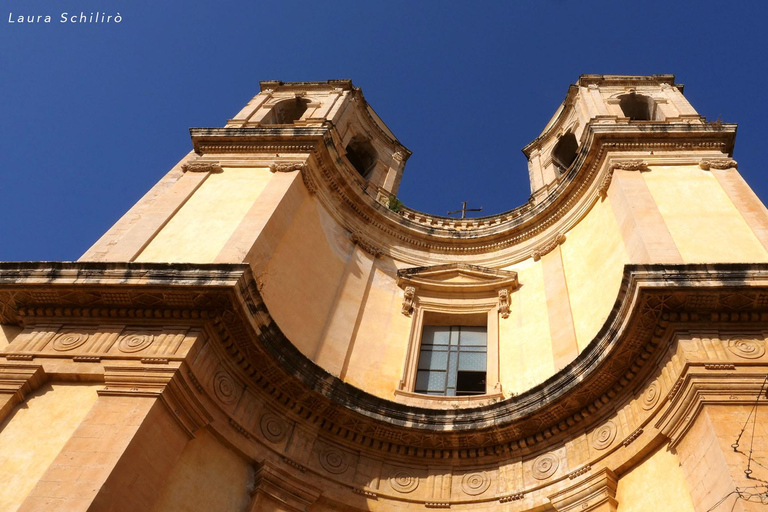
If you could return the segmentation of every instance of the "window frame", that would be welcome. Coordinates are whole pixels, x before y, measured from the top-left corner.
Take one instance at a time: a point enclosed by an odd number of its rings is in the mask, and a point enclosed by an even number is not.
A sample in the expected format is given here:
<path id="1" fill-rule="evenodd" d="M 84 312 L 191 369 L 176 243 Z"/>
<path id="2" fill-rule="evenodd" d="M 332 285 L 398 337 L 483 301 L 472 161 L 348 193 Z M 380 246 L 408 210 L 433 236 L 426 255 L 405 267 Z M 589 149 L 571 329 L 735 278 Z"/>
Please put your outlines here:
<path id="1" fill-rule="evenodd" d="M 402 378 L 394 395 L 406 402 L 421 401 L 475 402 L 503 398 L 499 375 L 499 320 L 509 315 L 509 296 L 518 286 L 516 273 L 473 265 L 451 264 L 402 270 L 398 272 L 398 284 L 404 291 L 402 313 L 412 318 L 409 340 Z M 486 360 L 486 388 L 484 394 L 459 396 L 429 395 L 415 392 L 415 387 L 424 326 L 431 325 L 434 318 L 442 319 L 439 325 L 460 325 L 466 321 L 467 315 L 484 318 L 487 331 Z"/>

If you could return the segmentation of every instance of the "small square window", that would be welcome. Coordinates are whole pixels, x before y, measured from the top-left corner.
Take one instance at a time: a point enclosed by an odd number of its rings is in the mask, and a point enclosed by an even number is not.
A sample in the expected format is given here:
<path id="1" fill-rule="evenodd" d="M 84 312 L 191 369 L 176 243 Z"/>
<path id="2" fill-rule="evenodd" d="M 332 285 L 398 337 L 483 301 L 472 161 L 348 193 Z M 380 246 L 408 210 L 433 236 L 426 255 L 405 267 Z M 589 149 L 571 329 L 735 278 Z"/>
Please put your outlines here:
<path id="1" fill-rule="evenodd" d="M 486 393 L 487 347 L 487 326 L 441 325 L 425 325 L 423 329 L 414 392 L 442 396 L 456 396 L 481 395 Z"/>

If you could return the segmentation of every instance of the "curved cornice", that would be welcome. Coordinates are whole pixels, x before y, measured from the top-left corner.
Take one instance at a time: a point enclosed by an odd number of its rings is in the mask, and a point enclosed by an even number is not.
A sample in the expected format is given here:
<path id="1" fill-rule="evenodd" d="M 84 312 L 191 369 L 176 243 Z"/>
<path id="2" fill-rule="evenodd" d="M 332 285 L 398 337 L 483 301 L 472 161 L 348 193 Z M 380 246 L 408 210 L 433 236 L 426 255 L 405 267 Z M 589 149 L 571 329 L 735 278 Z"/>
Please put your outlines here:
<path id="1" fill-rule="evenodd" d="M 342 437 L 387 450 L 483 450 L 483 454 L 534 448 L 539 443 L 590 423 L 600 408 L 618 396 L 632 394 L 645 378 L 645 371 L 668 350 L 666 344 L 674 331 L 707 322 L 708 326 L 737 325 L 741 328 L 766 328 L 768 315 L 763 305 L 768 301 L 768 264 L 670 265 L 626 266 L 618 298 L 605 324 L 589 345 L 573 362 L 543 383 L 518 396 L 493 404 L 458 410 L 432 409 L 402 405 L 367 393 L 339 380 L 302 355 L 275 324 L 262 300 L 247 265 L 218 265 L 107 263 L 0 263 L 0 323 L 18 324 L 64 320 L 68 322 L 141 321 L 203 323 L 217 337 L 246 382 L 287 415 L 339 432 Z"/>
<path id="2" fill-rule="evenodd" d="M 261 153 L 273 158 L 276 153 L 291 153 L 290 158 L 297 159 L 296 153 L 305 154 L 309 164 L 302 170 L 316 186 L 316 194 L 337 221 L 351 232 L 360 234 L 394 258 L 417 267 L 461 260 L 497 268 L 529 258 L 556 239 L 577 223 L 600 196 L 599 184 L 611 170 L 606 163 L 610 155 L 643 153 L 649 162 L 661 159 L 674 149 L 676 163 L 698 164 L 703 153 L 731 155 L 736 131 L 736 125 L 707 125 L 679 123 L 606 124 L 592 120 L 586 127 L 584 141 L 578 156 L 568 173 L 562 176 L 547 197 L 497 215 L 468 219 L 456 219 L 432 215 L 405 208 L 393 213 L 384 203 L 388 195 L 360 177 L 342 156 L 339 139 L 331 123 L 313 127 L 199 128 L 190 130 L 196 152 L 222 160 L 227 156 L 237 166 L 237 153 L 248 153 L 249 163 Z"/>

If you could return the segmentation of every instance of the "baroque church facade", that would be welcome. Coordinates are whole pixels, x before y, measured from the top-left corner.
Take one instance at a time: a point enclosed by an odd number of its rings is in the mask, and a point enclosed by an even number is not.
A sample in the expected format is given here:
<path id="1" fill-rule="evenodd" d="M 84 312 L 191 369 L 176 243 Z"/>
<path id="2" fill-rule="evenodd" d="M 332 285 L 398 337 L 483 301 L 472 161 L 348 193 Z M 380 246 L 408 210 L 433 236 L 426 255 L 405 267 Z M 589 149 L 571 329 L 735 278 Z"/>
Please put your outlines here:
<path id="1" fill-rule="evenodd" d="M 319 82 L 261 82 L 261 91 L 223 128 L 191 129 L 191 151 L 76 262 L 10 262 L 0 264 L 0 511 L 417 511 L 431 509 L 502 511 L 698 512 L 766 510 L 768 471 L 768 409 L 766 397 L 768 314 L 768 211 L 741 177 L 732 158 L 736 125 L 708 122 L 691 107 L 673 76 L 582 75 L 539 137 L 525 147 L 531 187 L 529 203 L 498 215 L 460 220 L 409 210 L 395 198 L 409 153 L 348 79 Z"/>

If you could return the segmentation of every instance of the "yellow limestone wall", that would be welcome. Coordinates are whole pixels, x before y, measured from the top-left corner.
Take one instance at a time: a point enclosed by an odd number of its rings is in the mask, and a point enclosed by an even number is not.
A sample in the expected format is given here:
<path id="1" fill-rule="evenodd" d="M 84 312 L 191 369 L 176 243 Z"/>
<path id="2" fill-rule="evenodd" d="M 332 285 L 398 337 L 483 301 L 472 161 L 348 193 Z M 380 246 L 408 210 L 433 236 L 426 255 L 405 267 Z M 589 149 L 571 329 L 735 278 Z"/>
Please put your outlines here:
<path id="1" fill-rule="evenodd" d="M 572 229 L 568 232 L 566 242 L 560 246 L 568 289 L 573 320 L 579 351 L 584 349 L 603 325 L 615 303 L 621 284 L 624 264 L 628 263 L 629 259 L 620 230 L 608 198 L 598 201 L 586 216 Z"/>
<path id="2" fill-rule="evenodd" d="M 666 447 L 661 447 L 619 479 L 616 495 L 619 504 L 616 512 L 695 512 L 686 481 L 677 456 L 669 451 Z"/>
<path id="3" fill-rule="evenodd" d="M 179 460 L 169 476 L 169 480 L 152 512 L 198 512 L 219 511 L 236 512 L 246 510 L 249 502 L 248 488 L 252 485 L 253 471 L 243 458 L 217 441 L 211 434 L 204 430 L 200 430 L 195 433 L 195 438 L 186 445 Z"/>
<path id="4" fill-rule="evenodd" d="M 19 404 L 0 427 L 0 508 L 0 512 L 9 512 L 17 510 L 26 497 L 54 460 L 96 401 L 98 386 L 89 384 L 46 384 L 36 391 L 23 403 Z M 74 480 L 79 475 L 71 475 Z"/>
<path id="5" fill-rule="evenodd" d="M 650 172 L 641 173 L 685 263 L 712 263 L 763 262 L 768 261 L 768 255 L 752 231 L 711 172 L 700 169 L 695 166 L 653 166 Z"/>
<path id="6" fill-rule="evenodd" d="M 508 268 L 517 272 L 521 287 L 511 295 L 510 306 L 510 314 L 508 318 L 499 320 L 499 352 L 500 380 L 504 394 L 513 393 L 518 394 L 545 380 L 554 373 L 554 366 L 544 281 L 543 265 L 539 262 L 534 263 L 531 258 L 521 264 Z"/>
<path id="7" fill-rule="evenodd" d="M 313 358 L 327 320 L 353 248 L 346 231 L 335 223 L 314 198 L 306 198 L 302 204 L 274 253 L 262 277 L 256 276 L 264 282 L 262 293 L 269 311 L 286 337 L 305 355 Z"/>
<path id="8" fill-rule="evenodd" d="M 396 271 L 392 268 L 386 272 L 379 268 L 375 268 L 366 302 L 371 306 L 365 308 L 362 313 L 359 326 L 352 341 L 352 348 L 346 370 L 342 377 L 348 382 L 363 389 L 374 389 L 376 394 L 391 398 L 393 389 L 398 388 L 399 382 L 403 377 L 404 363 L 406 359 L 412 319 L 401 314 L 401 290 L 397 287 L 396 280 L 390 275 Z M 384 265 L 384 261 L 380 259 L 379 264 Z"/>
<path id="9" fill-rule="evenodd" d="M 138 256 L 135 261 L 146 262 L 183 262 L 212 263 L 259 196 L 273 175 L 267 168 L 224 168 L 223 172 L 211 174 Z"/>

